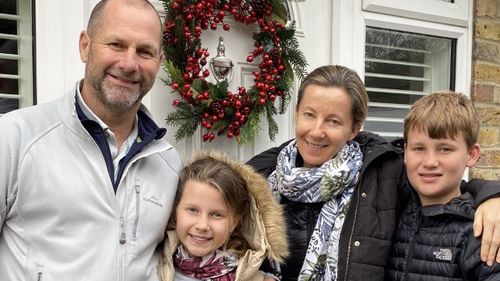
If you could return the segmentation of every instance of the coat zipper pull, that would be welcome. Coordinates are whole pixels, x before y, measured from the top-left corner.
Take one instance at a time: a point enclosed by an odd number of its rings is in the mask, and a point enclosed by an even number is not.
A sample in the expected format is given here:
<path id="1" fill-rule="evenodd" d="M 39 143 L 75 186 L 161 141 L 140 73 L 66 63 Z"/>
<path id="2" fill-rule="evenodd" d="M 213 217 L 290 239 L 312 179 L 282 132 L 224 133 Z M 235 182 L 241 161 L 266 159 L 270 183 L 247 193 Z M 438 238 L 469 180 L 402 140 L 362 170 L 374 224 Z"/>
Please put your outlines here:
<path id="1" fill-rule="evenodd" d="M 126 243 L 126 239 L 125 226 L 123 217 L 120 217 L 121 232 L 120 237 L 120 241 L 119 239 L 120 244 L 124 244 Z"/>
<path id="2" fill-rule="evenodd" d="M 137 237 L 137 232 L 139 219 L 140 207 L 140 187 L 139 185 L 135 185 L 136 204 L 136 216 L 134 221 L 133 230 L 132 237 L 133 235 L 134 241 Z"/>

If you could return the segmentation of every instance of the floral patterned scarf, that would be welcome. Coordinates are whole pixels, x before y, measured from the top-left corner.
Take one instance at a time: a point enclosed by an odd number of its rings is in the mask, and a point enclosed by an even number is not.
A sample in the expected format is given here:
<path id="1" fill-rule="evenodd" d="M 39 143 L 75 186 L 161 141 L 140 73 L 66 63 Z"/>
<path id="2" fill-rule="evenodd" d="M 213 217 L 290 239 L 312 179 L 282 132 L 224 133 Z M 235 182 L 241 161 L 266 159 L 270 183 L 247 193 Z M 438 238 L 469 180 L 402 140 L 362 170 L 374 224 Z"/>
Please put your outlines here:
<path id="1" fill-rule="evenodd" d="M 174 265 L 176 270 L 182 274 L 199 280 L 220 281 L 235 281 L 235 274 L 238 263 L 238 258 L 233 253 L 217 250 L 206 256 L 200 257 L 190 257 L 181 244 L 177 249 L 174 255 Z"/>
<path id="2" fill-rule="evenodd" d="M 341 230 L 348 210 L 350 199 L 357 182 L 362 163 L 362 154 L 357 142 L 349 141 L 335 157 L 325 162 L 322 166 L 313 168 L 295 167 L 298 152 L 295 139 L 282 149 L 278 157 L 276 170 L 269 176 L 268 181 L 272 189 L 273 194 L 279 201 L 282 195 L 292 201 L 308 203 L 317 202 L 325 202 L 317 220 L 298 279 L 302 281 L 307 280 L 322 280 L 326 281 L 337 280 L 338 264 L 338 249 Z"/>

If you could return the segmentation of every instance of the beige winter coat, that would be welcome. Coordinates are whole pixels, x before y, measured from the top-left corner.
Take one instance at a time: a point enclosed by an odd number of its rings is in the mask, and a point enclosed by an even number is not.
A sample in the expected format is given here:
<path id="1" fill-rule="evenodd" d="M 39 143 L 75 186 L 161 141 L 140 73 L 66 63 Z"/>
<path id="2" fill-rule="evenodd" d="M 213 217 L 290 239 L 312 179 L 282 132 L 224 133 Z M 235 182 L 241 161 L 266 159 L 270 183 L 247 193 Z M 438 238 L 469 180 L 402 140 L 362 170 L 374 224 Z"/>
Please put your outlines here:
<path id="1" fill-rule="evenodd" d="M 228 158 L 212 152 L 209 155 L 215 158 L 224 160 L 234 167 L 243 177 L 246 181 L 250 194 L 251 208 L 247 217 L 242 220 L 241 225 L 241 231 L 251 248 L 239 259 L 236 274 L 236 281 L 261 281 L 265 278 L 259 269 L 266 257 L 277 262 L 283 262 L 285 258 L 289 255 L 286 231 L 286 226 L 281 205 L 274 200 L 266 180 L 249 166 L 232 160 Z M 166 237 L 163 254 L 158 269 L 161 280 L 166 281 L 170 281 L 174 280 L 175 271 L 172 257 L 179 243 L 179 241 L 174 231 L 168 231 Z"/>

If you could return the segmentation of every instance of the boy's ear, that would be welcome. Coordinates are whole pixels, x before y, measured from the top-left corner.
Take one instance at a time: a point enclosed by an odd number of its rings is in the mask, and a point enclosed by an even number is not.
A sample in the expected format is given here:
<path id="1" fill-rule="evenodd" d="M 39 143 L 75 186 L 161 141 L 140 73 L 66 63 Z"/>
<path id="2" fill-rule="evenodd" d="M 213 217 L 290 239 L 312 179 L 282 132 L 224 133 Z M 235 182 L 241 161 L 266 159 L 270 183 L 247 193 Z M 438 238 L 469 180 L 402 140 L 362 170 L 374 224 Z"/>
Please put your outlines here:
<path id="1" fill-rule="evenodd" d="M 469 158 L 466 163 L 466 166 L 470 168 L 474 166 L 475 166 L 481 155 L 480 148 L 480 146 L 477 142 L 476 145 L 475 143 L 469 151 L 468 155 L 468 159 Z"/>

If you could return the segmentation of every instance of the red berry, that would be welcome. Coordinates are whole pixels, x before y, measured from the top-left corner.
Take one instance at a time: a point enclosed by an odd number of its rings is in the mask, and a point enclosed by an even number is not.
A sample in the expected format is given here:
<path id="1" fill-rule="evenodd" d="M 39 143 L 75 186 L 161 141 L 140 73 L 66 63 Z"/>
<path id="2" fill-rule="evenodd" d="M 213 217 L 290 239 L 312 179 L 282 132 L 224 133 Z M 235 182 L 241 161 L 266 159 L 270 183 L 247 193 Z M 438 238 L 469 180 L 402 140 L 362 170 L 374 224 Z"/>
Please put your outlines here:
<path id="1" fill-rule="evenodd" d="M 173 101 L 173 106 L 178 106 L 180 104 L 180 100 L 177 99 Z"/>
<path id="2" fill-rule="evenodd" d="M 228 24 L 223 24 L 223 28 L 225 31 L 229 31 L 230 29 L 230 25 Z"/>
<path id="3" fill-rule="evenodd" d="M 175 10 L 179 9 L 180 6 L 179 5 L 177 2 L 173 2 L 172 4 L 172 8 Z"/>
<path id="4" fill-rule="evenodd" d="M 203 72 L 203 76 L 206 77 L 210 76 L 209 75 L 209 71 L 208 70 L 204 70 Z"/>
<path id="5" fill-rule="evenodd" d="M 172 82 L 171 87 L 173 90 L 178 90 L 179 88 L 179 84 L 177 83 L 173 83 Z"/>
<path id="6" fill-rule="evenodd" d="M 249 55 L 246 60 L 248 61 L 246 62 L 251 62 L 249 63 L 253 62 L 254 58 L 252 55 Z"/>

